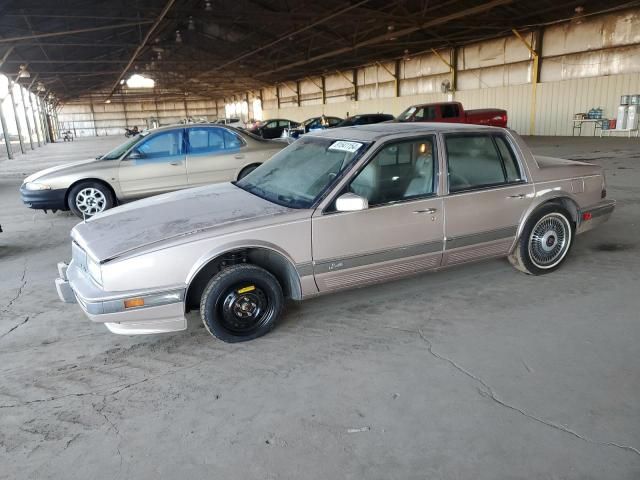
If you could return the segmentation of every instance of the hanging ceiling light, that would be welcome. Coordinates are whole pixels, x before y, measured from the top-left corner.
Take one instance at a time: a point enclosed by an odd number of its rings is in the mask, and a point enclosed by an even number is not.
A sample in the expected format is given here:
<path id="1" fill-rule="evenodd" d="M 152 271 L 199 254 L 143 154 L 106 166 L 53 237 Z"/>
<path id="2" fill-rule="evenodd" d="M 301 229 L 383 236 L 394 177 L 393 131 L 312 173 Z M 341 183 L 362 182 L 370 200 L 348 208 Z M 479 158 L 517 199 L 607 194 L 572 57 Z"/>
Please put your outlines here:
<path id="1" fill-rule="evenodd" d="M 205 0 L 204 5 L 205 3 L 204 10 L 208 12 L 209 12 L 213 10 L 212 5 L 210 0 Z"/>
<path id="2" fill-rule="evenodd" d="M 30 78 L 30 73 L 27 69 L 27 66 L 25 65 L 20 65 L 19 69 L 18 78 Z"/>
<path id="3" fill-rule="evenodd" d="M 179 30 L 176 30 L 175 43 L 180 44 L 182 43 L 182 38 L 181 34 Z"/>
<path id="4" fill-rule="evenodd" d="M 195 29 L 195 22 L 192 16 L 190 16 L 188 20 L 188 30 L 190 31 L 194 31 Z"/>

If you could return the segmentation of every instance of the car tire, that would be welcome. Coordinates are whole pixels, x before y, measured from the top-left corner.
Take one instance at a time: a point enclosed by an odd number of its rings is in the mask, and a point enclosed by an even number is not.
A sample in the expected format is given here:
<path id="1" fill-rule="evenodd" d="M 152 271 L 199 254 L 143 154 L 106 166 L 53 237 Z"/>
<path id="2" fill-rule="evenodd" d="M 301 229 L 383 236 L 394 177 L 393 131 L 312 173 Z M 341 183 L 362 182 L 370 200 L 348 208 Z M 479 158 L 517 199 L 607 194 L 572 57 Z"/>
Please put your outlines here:
<path id="1" fill-rule="evenodd" d="M 260 337 L 272 330 L 283 309 L 284 300 L 281 286 L 275 277 L 265 269 L 251 264 L 240 264 L 226 268 L 212 278 L 207 285 L 202 295 L 200 305 L 200 314 L 204 325 L 210 334 L 227 343 L 243 342 Z"/>
<path id="2" fill-rule="evenodd" d="M 565 260 L 572 246 L 575 229 L 571 216 L 567 210 L 557 205 L 550 204 L 542 207 L 531 215 L 518 239 L 515 251 L 509 257 L 509 261 L 516 269 L 531 275 L 540 275 L 550 273 L 558 269 Z"/>
<path id="3" fill-rule="evenodd" d="M 97 214 L 112 208 L 115 204 L 115 200 L 111 191 L 105 184 L 98 182 L 87 181 L 85 182 L 80 182 L 71 189 L 68 196 L 68 207 L 74 214 L 81 218 L 89 218 Z"/>
<path id="4" fill-rule="evenodd" d="M 238 180 L 242 179 L 243 178 L 260 166 L 260 164 L 253 164 L 255 165 L 250 165 L 241 170 L 238 176 Z"/>

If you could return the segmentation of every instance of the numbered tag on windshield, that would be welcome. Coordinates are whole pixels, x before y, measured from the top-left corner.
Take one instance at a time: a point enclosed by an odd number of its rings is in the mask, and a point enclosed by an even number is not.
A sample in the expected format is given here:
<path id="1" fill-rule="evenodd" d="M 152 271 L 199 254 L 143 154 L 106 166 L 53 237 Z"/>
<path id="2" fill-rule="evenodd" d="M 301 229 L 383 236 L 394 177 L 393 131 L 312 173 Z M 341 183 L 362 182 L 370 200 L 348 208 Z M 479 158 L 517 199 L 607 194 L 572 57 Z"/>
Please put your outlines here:
<path id="1" fill-rule="evenodd" d="M 328 147 L 328 151 L 338 151 L 352 153 L 356 152 L 361 146 L 362 148 L 362 143 L 346 141 L 336 141 Z"/>

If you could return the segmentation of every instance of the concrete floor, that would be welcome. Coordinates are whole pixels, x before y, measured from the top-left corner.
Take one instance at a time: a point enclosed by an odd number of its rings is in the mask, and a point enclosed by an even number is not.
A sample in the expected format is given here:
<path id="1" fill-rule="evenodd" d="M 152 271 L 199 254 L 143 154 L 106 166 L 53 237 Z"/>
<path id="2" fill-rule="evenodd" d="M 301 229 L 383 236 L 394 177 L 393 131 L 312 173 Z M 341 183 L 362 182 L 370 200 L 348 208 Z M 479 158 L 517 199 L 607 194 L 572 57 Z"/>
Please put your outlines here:
<path id="1" fill-rule="evenodd" d="M 640 479 L 640 143 L 637 139 L 529 138 L 535 152 L 591 160 L 607 167 L 610 195 L 620 204 L 608 226 L 581 236 L 563 268 L 545 277 L 530 277 L 514 271 L 505 260 L 492 261 L 290 305 L 284 318 L 270 335 L 246 344 L 226 345 L 210 337 L 192 314 L 188 332 L 158 336 L 120 337 L 88 321 L 76 306 L 59 303 L 53 284 L 56 262 L 70 258 L 69 229 L 78 221 L 66 213 L 48 215 L 23 208 L 16 192 L 22 175 L 51 163 L 96 154 L 124 138 L 106 138 L 50 145 L 17 160 L 0 162 L 0 222 L 5 230 L 0 241 L 0 478 L 126 479 L 191 478 L 252 479 L 593 479 Z"/>

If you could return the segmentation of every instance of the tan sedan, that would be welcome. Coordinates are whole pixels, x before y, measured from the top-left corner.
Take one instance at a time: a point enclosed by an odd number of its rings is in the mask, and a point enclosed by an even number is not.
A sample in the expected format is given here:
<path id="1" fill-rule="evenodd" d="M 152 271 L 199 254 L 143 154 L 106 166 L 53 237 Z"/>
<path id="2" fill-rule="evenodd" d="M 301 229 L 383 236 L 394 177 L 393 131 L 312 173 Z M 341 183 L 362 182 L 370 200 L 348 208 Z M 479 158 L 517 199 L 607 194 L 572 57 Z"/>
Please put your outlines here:
<path id="1" fill-rule="evenodd" d="M 103 323 L 114 333 L 137 334 L 174 331 L 186 328 L 185 311 L 197 308 L 207 329 L 220 339 L 231 342 L 250 340 L 271 330 L 282 310 L 284 297 L 297 300 L 446 267 L 496 257 L 508 257 L 517 269 L 536 276 L 556 270 L 568 255 L 576 236 L 608 220 L 616 203 L 606 198 L 605 178 L 601 166 L 533 155 L 517 134 L 501 128 L 429 123 L 383 124 L 341 128 L 305 135 L 238 182 L 213 185 L 159 196 L 114 209 L 77 225 L 72 232 L 73 259 L 69 265 L 59 264 L 58 292 L 62 300 L 78 303 L 92 321 Z"/>
<path id="2" fill-rule="evenodd" d="M 48 210 L 71 210 L 81 218 L 90 217 L 121 203 L 154 195 L 190 187 L 239 179 L 246 175 L 287 144 L 277 141 L 266 141 L 236 128 L 210 124 L 195 124 L 166 127 L 144 132 L 104 155 L 95 159 L 55 167 L 38 172 L 26 178 L 20 190 L 23 202 L 30 208 Z"/>

